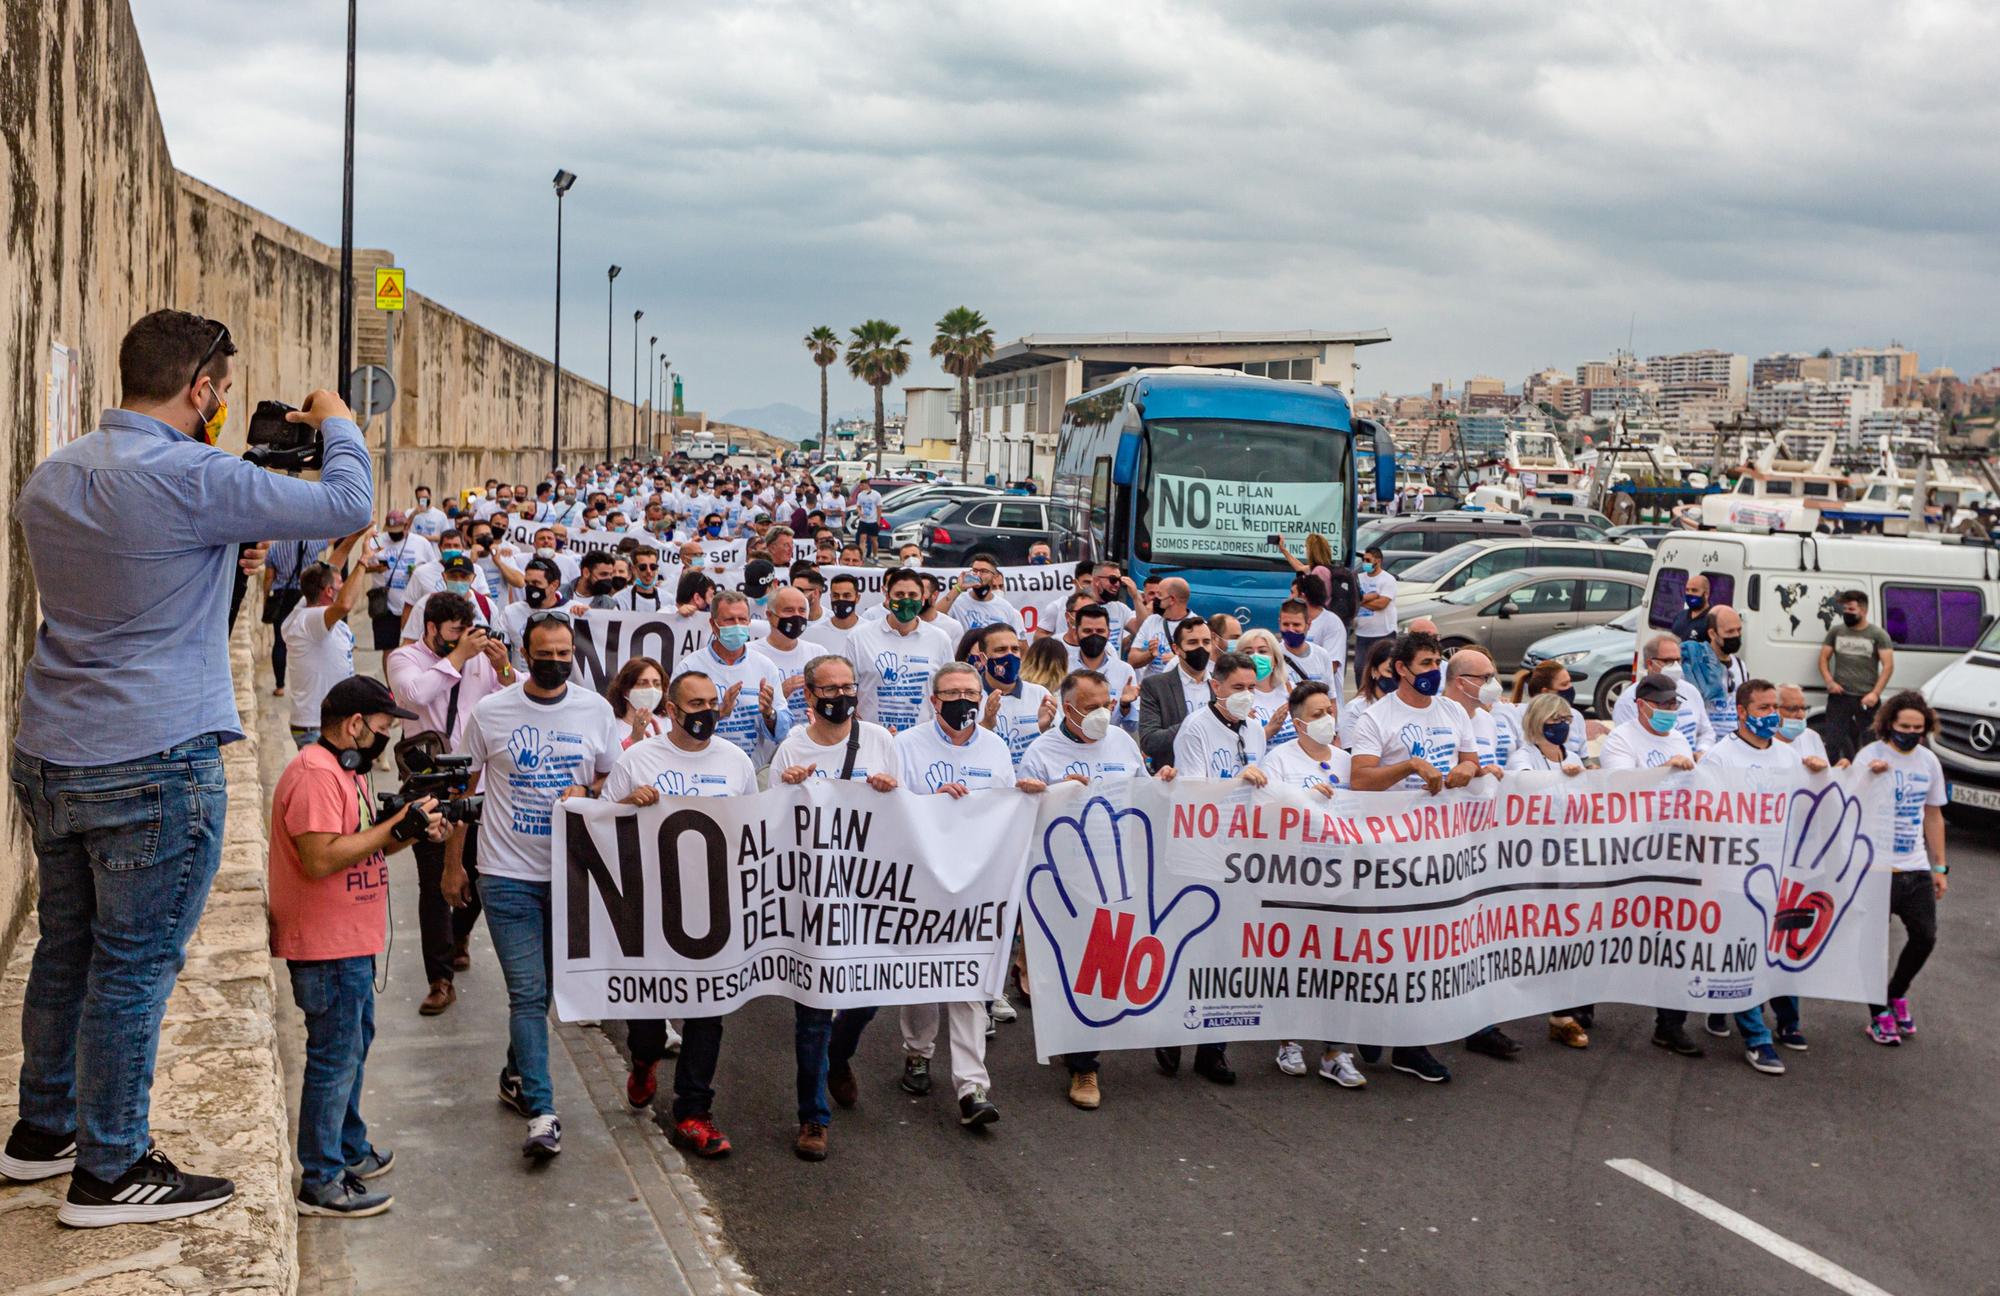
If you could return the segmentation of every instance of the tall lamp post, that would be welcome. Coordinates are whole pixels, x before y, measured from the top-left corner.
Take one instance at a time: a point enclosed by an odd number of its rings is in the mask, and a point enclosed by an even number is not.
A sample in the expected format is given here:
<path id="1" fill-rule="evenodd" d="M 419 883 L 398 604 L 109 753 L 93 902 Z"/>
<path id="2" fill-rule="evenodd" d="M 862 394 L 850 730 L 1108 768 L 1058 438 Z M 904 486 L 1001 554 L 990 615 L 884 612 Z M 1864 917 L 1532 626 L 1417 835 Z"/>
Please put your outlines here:
<path id="1" fill-rule="evenodd" d="M 664 428 L 664 432 L 656 432 L 654 451 L 663 456 L 671 454 L 673 429 L 672 414 L 669 398 L 668 378 L 672 361 L 663 353 L 659 358 L 660 378 L 660 404 L 667 406 L 664 422 L 660 426 Z"/>
<path id="2" fill-rule="evenodd" d="M 633 361 L 632 402 L 634 410 L 633 421 L 633 439 L 631 444 L 636 458 L 640 427 L 640 405 L 638 387 L 639 374 L 638 345 L 639 324 L 644 314 L 643 310 L 635 310 L 633 314 L 633 346 L 632 357 Z"/>
<path id="3" fill-rule="evenodd" d="M 648 390 L 646 429 L 644 436 L 635 436 L 635 457 L 640 453 L 639 447 L 650 447 L 657 413 L 657 404 L 654 392 L 657 375 L 657 345 L 659 340 L 656 335 L 649 338 L 649 356 L 647 372 Z"/>
<path id="4" fill-rule="evenodd" d="M 612 378 L 613 326 L 613 306 L 615 298 L 615 280 L 622 271 L 622 267 L 613 264 L 608 267 L 607 282 L 607 373 L 605 387 L 605 444 L 607 461 L 611 460 L 612 421 L 613 413 Z"/>
<path id="5" fill-rule="evenodd" d="M 356 30 L 357 18 L 356 0 L 348 0 L 347 28 L 344 139 L 342 197 L 341 270 L 336 387 L 344 401 L 350 400 L 349 380 L 353 365 L 353 197 Z"/>
<path id="6" fill-rule="evenodd" d="M 555 317 L 550 472 L 554 472 L 558 465 L 560 449 L 560 401 L 562 374 L 560 359 L 561 327 L 562 199 L 577 180 L 577 176 L 560 168 L 552 180 L 557 202 Z"/>

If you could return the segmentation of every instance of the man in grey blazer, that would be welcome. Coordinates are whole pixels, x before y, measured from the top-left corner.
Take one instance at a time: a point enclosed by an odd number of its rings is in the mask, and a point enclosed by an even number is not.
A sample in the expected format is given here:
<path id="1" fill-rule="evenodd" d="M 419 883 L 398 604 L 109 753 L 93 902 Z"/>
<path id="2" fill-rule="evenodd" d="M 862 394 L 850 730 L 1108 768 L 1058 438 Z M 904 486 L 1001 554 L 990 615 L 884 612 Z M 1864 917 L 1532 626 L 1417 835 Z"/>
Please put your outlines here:
<path id="1" fill-rule="evenodd" d="M 1140 688 L 1139 744 L 1152 770 L 1172 764 L 1175 736 L 1181 722 L 1192 711 L 1208 704 L 1208 676 L 1214 641 L 1213 633 L 1205 619 L 1190 615 L 1174 625 L 1172 643 L 1175 660 L 1174 667 L 1145 679 Z"/>

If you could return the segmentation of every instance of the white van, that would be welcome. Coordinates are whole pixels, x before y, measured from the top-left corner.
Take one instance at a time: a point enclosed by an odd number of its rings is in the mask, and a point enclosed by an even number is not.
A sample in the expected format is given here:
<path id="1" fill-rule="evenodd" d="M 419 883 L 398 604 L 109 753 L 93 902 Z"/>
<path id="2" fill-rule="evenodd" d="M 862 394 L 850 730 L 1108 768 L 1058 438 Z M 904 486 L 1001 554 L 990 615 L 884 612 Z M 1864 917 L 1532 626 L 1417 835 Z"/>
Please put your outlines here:
<path id="1" fill-rule="evenodd" d="M 1642 645 L 1649 630 L 1666 630 L 1682 608 L 1687 577 L 1697 572 L 1709 577 L 1711 604 L 1732 606 L 1745 622 L 1743 656 L 1753 676 L 1804 686 L 1816 712 L 1823 706 L 1824 692 L 1816 664 L 1827 632 L 1839 623 L 1838 594 L 1853 588 L 1868 593 L 1871 621 L 1888 632 L 1896 650 L 1892 689 L 1917 688 L 1980 641 L 2000 609 L 2000 550 L 1951 536 L 1872 537 L 1703 531 L 1672 533 L 1659 544 L 1649 582 Z"/>

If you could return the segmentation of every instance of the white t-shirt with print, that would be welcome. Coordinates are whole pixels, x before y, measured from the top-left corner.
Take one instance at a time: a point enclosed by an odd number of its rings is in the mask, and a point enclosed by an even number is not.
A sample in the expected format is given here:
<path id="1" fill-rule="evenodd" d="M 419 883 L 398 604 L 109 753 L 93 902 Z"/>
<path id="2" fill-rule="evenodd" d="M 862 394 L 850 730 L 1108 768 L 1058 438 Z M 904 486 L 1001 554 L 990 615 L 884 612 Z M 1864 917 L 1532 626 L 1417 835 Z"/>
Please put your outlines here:
<path id="1" fill-rule="evenodd" d="M 482 773 L 478 790 L 486 797 L 479 839 L 479 872 L 542 883 L 551 880 L 553 809 L 564 788 L 592 783 L 615 767 L 626 731 L 603 696 L 573 683 L 554 701 L 531 698 L 519 683 L 479 700 L 465 724 L 457 751 L 472 757 L 473 767 Z"/>
<path id="2" fill-rule="evenodd" d="M 1678 726 L 1663 736 L 1654 734 L 1644 722 L 1636 718 L 1616 725 L 1603 741 L 1599 754 L 1600 768 L 1608 770 L 1643 769 L 1666 765 L 1676 756 L 1694 757 L 1694 753 Z"/>
<path id="3" fill-rule="evenodd" d="M 1150 651 L 1150 658 L 1139 670 L 1140 677 L 1144 679 L 1176 667 L 1176 659 L 1172 651 L 1171 628 L 1160 614 L 1151 614 L 1142 621 L 1132 640 L 1132 647 L 1144 646 Z"/>
<path id="4" fill-rule="evenodd" d="M 849 641 L 854 632 L 868 622 L 858 617 L 854 626 L 843 630 L 834 625 L 830 615 L 817 621 L 809 622 L 803 637 L 816 647 L 820 655 L 833 655 L 844 656 Z"/>
<path id="5" fill-rule="evenodd" d="M 779 772 L 798 766 L 814 765 L 813 778 L 839 780 L 846 760 L 847 742 L 845 738 L 831 746 L 823 746 L 812 739 L 808 726 L 795 727 L 779 746 L 773 760 L 773 769 Z M 849 778 L 859 781 L 878 773 L 885 773 L 900 780 L 900 762 L 893 736 L 879 725 L 855 719 L 859 734 L 855 763 Z"/>
<path id="6" fill-rule="evenodd" d="M 345 619 L 338 619 L 330 629 L 326 624 L 327 607 L 301 604 L 290 613 L 281 629 L 288 656 L 291 726 L 312 730 L 320 727 L 320 706 L 326 695 L 335 684 L 353 675 L 354 636 Z"/>
<path id="7" fill-rule="evenodd" d="M 1308 644 L 1322 649 L 1335 661 L 1344 662 L 1347 653 L 1348 635 L 1347 627 L 1337 613 L 1323 609 L 1309 620 L 1306 631 Z"/>
<path id="8" fill-rule="evenodd" d="M 1680 679 L 1675 681 L 1679 702 L 1677 728 L 1693 752 L 1699 754 L 1711 748 L 1716 740 L 1716 732 L 1711 724 L 1707 705 L 1700 692 L 1690 681 Z M 1638 719 L 1636 691 L 1629 687 L 1623 690 L 1613 706 L 1612 720 L 1613 726 Z"/>
<path id="9" fill-rule="evenodd" d="M 1873 761 L 1886 761 L 1890 767 L 1885 773 L 1871 777 L 1893 780 L 1893 825 L 1890 867 L 1895 872 L 1929 871 L 1932 866 L 1923 832 L 1926 807 L 1944 807 L 1948 797 L 1945 775 L 1936 754 L 1925 744 L 1906 754 L 1879 739 L 1866 745 L 1851 761 L 1855 769 L 1868 770 Z"/>
<path id="10" fill-rule="evenodd" d="M 779 650 L 767 638 L 752 644 L 749 651 L 764 657 L 777 667 L 781 680 L 803 675 L 805 665 L 813 659 L 828 654 L 824 648 L 801 636 L 790 650 Z M 802 684 L 784 696 L 794 725 L 805 724 L 809 718 L 806 695 Z"/>
<path id="11" fill-rule="evenodd" d="M 859 717 L 897 731 L 924 722 L 931 714 L 929 695 L 931 679 L 940 666 L 953 659 L 954 645 L 947 642 L 945 634 L 931 626 L 919 625 L 905 635 L 885 625 L 873 624 L 857 629 L 850 638 L 845 654 L 852 665 L 859 692 Z"/>
<path id="12" fill-rule="evenodd" d="M 1444 775 L 1465 757 L 1477 755 L 1476 732 L 1461 705 L 1440 695 L 1429 698 L 1427 707 L 1413 707 L 1397 694 L 1387 694 L 1369 705 L 1367 712 L 1355 725 L 1351 754 L 1377 756 L 1382 766 L 1392 766 L 1410 759 L 1422 759 Z M 1423 780 L 1412 772 L 1400 786 L 1405 789 L 1423 789 Z"/>
<path id="13" fill-rule="evenodd" d="M 400 615 L 407 606 L 409 582 L 418 567 L 438 562 L 439 554 L 429 539 L 412 531 L 401 541 L 384 539 L 381 543 L 378 557 L 390 565 L 385 573 L 389 611 Z"/>
<path id="14" fill-rule="evenodd" d="M 981 600 L 969 592 L 953 601 L 953 615 L 965 631 L 993 624 L 1006 624 L 1018 633 L 1024 633 L 1024 624 L 1020 611 L 1002 594 L 996 593 L 989 599 Z"/>
<path id="15" fill-rule="evenodd" d="M 1175 738 L 1173 766 L 1178 777 L 1225 780 L 1237 777 L 1247 765 L 1257 763 L 1264 754 L 1266 745 L 1261 727 L 1253 718 L 1234 730 L 1216 716 L 1212 706 L 1204 705 L 1189 714 L 1178 727 Z"/>
<path id="16" fill-rule="evenodd" d="M 1130 734 L 1114 725 L 1101 740 L 1091 743 L 1080 742 L 1068 735 L 1059 721 L 1031 742 L 1017 763 L 1018 776 L 1052 784 L 1076 774 L 1082 774 L 1092 783 L 1108 779 L 1145 776 L 1146 768 L 1143 756 Z"/>
<path id="17" fill-rule="evenodd" d="M 973 792 L 1013 786 L 1015 765 L 1004 741 L 975 723 L 970 739 L 963 745 L 953 744 L 935 719 L 897 734 L 894 739 L 900 763 L 899 778 L 906 789 L 919 793 L 935 793 L 946 784 L 961 783 Z"/>
<path id="18" fill-rule="evenodd" d="M 1293 740 L 1271 747 L 1257 763 L 1273 784 L 1310 789 L 1326 784 L 1338 788 L 1351 786 L 1351 755 L 1335 747 L 1329 747 L 1327 761 L 1321 762 L 1310 756 Z"/>
<path id="19" fill-rule="evenodd" d="M 699 752 L 688 752 L 675 745 L 669 736 L 662 734 L 636 742 L 622 753 L 604 785 L 603 798 L 620 802 L 639 787 L 652 786 L 664 797 L 713 797 L 754 794 L 758 791 L 756 771 L 748 757 L 732 744 L 711 739 Z"/>
<path id="20" fill-rule="evenodd" d="M 752 643 L 735 663 L 724 662 L 717 654 L 713 641 L 695 652 L 678 656 L 674 664 L 674 677 L 696 670 L 708 676 L 718 694 L 718 705 L 732 686 L 741 686 L 729 715 L 719 720 L 714 739 L 729 742 L 758 764 L 764 763 L 776 739 L 791 727 L 787 708 L 782 702 L 782 677 L 777 666 Z M 761 712 L 761 685 L 768 682 L 773 692 L 777 725 L 775 735 L 766 731 Z"/>
<path id="21" fill-rule="evenodd" d="M 1042 703 L 1049 691 L 1042 686 L 1025 680 L 1017 680 L 1015 690 L 1003 695 L 992 731 L 1004 741 L 1012 758 L 1017 760 L 1041 732 L 1039 720 Z M 987 699 L 982 698 L 980 703 L 982 720 Z"/>
<path id="22" fill-rule="evenodd" d="M 1759 749 L 1746 742 L 1737 733 L 1731 733 L 1704 754 L 1702 758 L 1703 765 L 1780 773 L 1803 773 L 1799 753 L 1791 746 L 1773 737 L 1765 748 Z"/>

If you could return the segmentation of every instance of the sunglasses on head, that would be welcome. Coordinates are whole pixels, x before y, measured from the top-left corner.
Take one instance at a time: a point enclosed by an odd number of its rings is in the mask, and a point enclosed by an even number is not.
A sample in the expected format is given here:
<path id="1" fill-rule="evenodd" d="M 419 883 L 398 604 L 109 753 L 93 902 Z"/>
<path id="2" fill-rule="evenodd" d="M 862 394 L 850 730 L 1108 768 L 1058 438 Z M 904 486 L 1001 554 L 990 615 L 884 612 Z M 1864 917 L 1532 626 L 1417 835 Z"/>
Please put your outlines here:
<path id="1" fill-rule="evenodd" d="M 211 319 L 206 322 L 213 325 L 216 331 L 211 341 L 194 368 L 188 386 L 198 382 L 206 366 L 212 359 L 223 342 L 229 338 L 229 331 L 226 325 Z"/>

